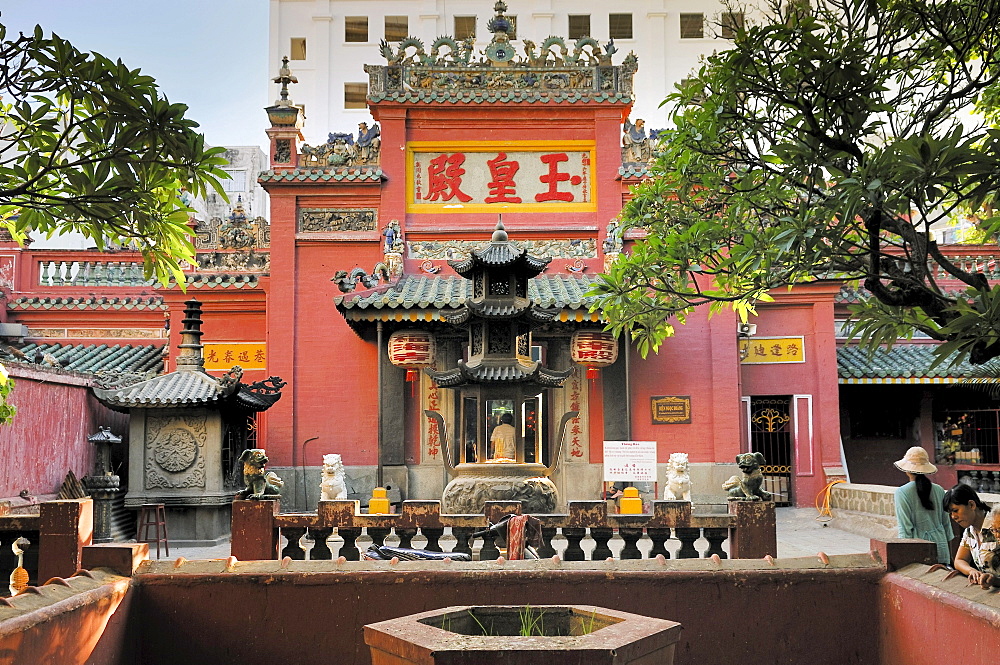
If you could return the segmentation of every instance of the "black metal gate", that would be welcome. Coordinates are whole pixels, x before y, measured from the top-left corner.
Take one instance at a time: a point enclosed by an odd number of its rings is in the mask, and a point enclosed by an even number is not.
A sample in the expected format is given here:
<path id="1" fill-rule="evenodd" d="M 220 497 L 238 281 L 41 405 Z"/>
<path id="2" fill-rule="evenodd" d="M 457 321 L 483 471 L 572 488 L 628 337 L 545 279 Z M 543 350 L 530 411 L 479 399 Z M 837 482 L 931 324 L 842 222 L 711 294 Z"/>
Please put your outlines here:
<path id="1" fill-rule="evenodd" d="M 751 398 L 750 413 L 750 444 L 752 452 L 759 452 L 763 454 L 765 462 L 761 469 L 764 476 L 764 489 L 773 494 L 776 505 L 791 505 L 793 501 L 791 476 L 792 468 L 792 430 L 791 397 L 768 397 L 766 398 Z"/>

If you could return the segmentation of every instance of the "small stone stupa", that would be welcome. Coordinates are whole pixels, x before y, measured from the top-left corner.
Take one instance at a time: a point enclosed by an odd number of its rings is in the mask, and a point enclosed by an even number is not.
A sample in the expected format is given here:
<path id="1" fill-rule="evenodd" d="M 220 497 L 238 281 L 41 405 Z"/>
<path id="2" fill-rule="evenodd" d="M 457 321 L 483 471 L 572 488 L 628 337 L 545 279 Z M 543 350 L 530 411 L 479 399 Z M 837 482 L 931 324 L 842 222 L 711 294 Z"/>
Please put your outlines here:
<path id="1" fill-rule="evenodd" d="M 205 372 L 201 341 L 201 305 L 196 299 L 187 300 L 175 372 L 153 377 L 131 374 L 100 375 L 94 392 L 99 401 L 110 408 L 130 414 L 128 489 L 125 499 L 126 508 L 137 508 L 146 503 L 162 503 L 166 505 L 170 542 L 180 545 L 211 545 L 222 541 L 230 533 L 231 504 L 238 488 L 229 481 L 236 461 L 244 448 L 256 447 L 246 440 L 248 425 L 255 414 L 266 410 L 280 398 L 283 384 L 276 376 L 251 385 L 241 383 L 242 369 L 237 365 L 221 377 L 214 377 Z"/>

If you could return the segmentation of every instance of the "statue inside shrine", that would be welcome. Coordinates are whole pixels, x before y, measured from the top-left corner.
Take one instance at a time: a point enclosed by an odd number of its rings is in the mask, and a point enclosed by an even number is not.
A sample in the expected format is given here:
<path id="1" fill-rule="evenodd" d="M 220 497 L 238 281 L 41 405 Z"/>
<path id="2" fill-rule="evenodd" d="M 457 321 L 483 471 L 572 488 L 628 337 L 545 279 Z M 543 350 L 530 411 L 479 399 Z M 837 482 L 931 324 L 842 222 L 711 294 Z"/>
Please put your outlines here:
<path id="1" fill-rule="evenodd" d="M 516 432 L 513 422 L 513 417 L 511 413 L 504 413 L 500 418 L 500 423 L 495 426 L 491 434 L 490 440 L 493 447 L 493 453 L 492 461 L 516 461 Z"/>

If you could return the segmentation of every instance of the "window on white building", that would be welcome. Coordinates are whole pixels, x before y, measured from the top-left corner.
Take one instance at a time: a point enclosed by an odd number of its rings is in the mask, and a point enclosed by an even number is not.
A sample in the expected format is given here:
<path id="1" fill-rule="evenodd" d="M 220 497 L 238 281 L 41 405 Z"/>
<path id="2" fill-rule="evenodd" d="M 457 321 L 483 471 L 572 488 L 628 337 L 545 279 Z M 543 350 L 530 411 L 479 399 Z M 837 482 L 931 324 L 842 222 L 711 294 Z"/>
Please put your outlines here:
<path id="1" fill-rule="evenodd" d="M 573 40 L 585 37 L 590 36 L 590 15 L 568 15 L 568 37 Z"/>
<path id="2" fill-rule="evenodd" d="M 367 83 L 357 83 L 349 82 L 344 84 L 344 109 L 362 109 L 367 108 L 366 99 L 367 87 Z"/>
<path id="3" fill-rule="evenodd" d="M 368 42 L 368 16 L 347 16 L 345 19 L 345 42 L 352 43 L 363 43 Z"/>
<path id="4" fill-rule="evenodd" d="M 609 36 L 613 39 L 618 39 L 629 40 L 633 38 L 633 31 L 632 14 L 620 13 L 614 14 L 609 14 Z"/>
<path id="5" fill-rule="evenodd" d="M 246 170 L 241 170 L 223 169 L 231 178 L 227 180 L 222 180 L 223 190 L 228 193 L 232 192 L 235 193 L 246 192 Z"/>
<path id="6" fill-rule="evenodd" d="M 463 40 L 467 38 L 476 36 L 476 16 L 454 16 L 454 37 L 458 40 Z"/>
<path id="7" fill-rule="evenodd" d="M 705 15 L 702 13 L 680 13 L 680 38 L 685 39 L 699 39 L 704 38 L 704 31 Z"/>
<path id="8" fill-rule="evenodd" d="M 291 38 L 290 45 L 289 56 L 290 60 L 306 60 L 306 38 Z"/>
<path id="9" fill-rule="evenodd" d="M 726 12 L 721 15 L 721 37 L 725 39 L 734 39 L 738 31 L 742 29 L 744 25 L 744 12 Z"/>
<path id="10" fill-rule="evenodd" d="M 408 35 L 408 16 L 384 16 L 384 39 L 388 42 L 398 42 L 404 40 Z"/>

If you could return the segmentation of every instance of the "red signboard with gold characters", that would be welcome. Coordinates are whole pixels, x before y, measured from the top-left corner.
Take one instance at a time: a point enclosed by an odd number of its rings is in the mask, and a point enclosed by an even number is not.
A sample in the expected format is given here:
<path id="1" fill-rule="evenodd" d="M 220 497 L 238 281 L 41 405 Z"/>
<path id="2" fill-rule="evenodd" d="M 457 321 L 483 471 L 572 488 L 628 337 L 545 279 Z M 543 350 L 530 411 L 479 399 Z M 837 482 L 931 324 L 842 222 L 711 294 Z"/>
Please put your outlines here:
<path id="1" fill-rule="evenodd" d="M 234 365 L 238 365 L 245 370 L 262 370 L 267 368 L 266 344 L 262 342 L 235 342 L 231 343 L 205 343 L 203 349 L 205 370 L 230 370 Z"/>
<path id="2" fill-rule="evenodd" d="M 407 144 L 407 211 L 412 213 L 487 212 L 503 210 L 595 211 L 593 176 L 595 143 L 588 141 L 532 141 L 510 142 L 489 141 L 485 142 L 411 142 Z"/>
<path id="3" fill-rule="evenodd" d="M 797 336 L 795 337 L 755 337 L 739 340 L 741 364 L 805 363 L 805 350 L 803 337 Z"/>

